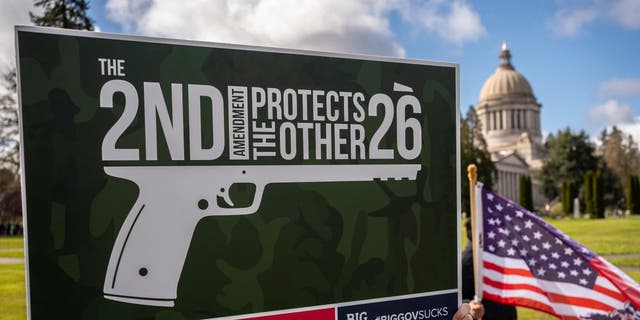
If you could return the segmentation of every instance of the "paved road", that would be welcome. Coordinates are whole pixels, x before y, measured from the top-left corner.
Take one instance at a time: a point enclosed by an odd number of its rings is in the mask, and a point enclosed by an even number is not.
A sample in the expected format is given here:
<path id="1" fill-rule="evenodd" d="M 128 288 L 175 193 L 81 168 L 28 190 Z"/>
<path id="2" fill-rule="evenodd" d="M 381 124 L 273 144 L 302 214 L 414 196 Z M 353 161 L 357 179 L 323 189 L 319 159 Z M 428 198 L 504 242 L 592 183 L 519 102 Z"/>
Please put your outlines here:
<path id="1" fill-rule="evenodd" d="M 22 258 L 10 258 L 0 257 L 0 264 L 19 264 L 24 263 L 24 259 Z"/>

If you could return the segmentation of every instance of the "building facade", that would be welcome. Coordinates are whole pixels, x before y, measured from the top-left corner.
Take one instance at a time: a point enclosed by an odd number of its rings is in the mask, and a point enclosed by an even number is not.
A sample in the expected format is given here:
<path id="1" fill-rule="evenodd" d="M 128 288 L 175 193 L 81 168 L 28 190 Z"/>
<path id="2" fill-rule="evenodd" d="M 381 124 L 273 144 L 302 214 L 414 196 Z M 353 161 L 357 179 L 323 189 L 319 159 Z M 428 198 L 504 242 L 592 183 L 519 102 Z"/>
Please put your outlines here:
<path id="1" fill-rule="evenodd" d="M 546 200 L 538 190 L 538 183 L 534 176 L 540 171 L 546 151 L 542 141 L 540 117 L 541 105 L 537 100 L 529 83 L 523 75 L 516 71 L 511 61 L 511 53 L 505 42 L 501 51 L 499 65 L 495 72 L 486 80 L 481 90 L 476 109 L 477 114 L 487 146 L 498 173 L 495 190 L 502 195 L 517 202 L 519 179 L 521 175 L 532 175 L 534 207 L 539 208 L 545 205 Z"/>

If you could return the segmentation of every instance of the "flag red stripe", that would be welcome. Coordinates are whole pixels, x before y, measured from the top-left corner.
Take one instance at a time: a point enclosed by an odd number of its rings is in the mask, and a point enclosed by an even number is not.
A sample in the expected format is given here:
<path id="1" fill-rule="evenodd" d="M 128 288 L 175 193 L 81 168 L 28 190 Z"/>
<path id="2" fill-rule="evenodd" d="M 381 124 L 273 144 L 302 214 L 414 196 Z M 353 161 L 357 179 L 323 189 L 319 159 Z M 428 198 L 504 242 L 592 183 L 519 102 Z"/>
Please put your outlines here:
<path id="1" fill-rule="evenodd" d="M 582 307 L 600 310 L 601 311 L 609 312 L 615 310 L 615 308 L 599 301 L 587 298 L 568 296 L 547 292 L 546 294 L 549 298 L 550 301 L 560 303 Z"/>
<path id="2" fill-rule="evenodd" d="M 596 258 L 589 261 L 589 264 L 597 270 L 603 276 L 613 283 L 613 285 L 621 291 L 622 295 L 629 299 L 636 308 L 640 309 L 640 290 L 628 283 L 622 279 L 613 271 L 609 269 L 607 265 L 598 258 Z"/>
<path id="3" fill-rule="evenodd" d="M 483 267 L 487 269 L 493 270 L 504 274 L 511 275 L 516 275 L 529 277 L 533 278 L 533 277 L 532 273 L 528 270 L 513 268 L 511 268 L 503 267 L 487 261 L 483 261 Z"/>
<path id="4" fill-rule="evenodd" d="M 588 308 L 609 312 L 615 309 L 615 308 L 609 305 L 593 299 L 570 296 L 550 292 L 546 292 L 540 288 L 529 284 L 518 284 L 504 283 L 492 280 L 485 277 L 483 280 L 484 283 L 498 289 L 505 290 L 526 290 L 535 292 L 548 297 L 551 302 L 561 303 L 571 305 Z"/>
<path id="5" fill-rule="evenodd" d="M 504 304 L 520 306 L 537 310 L 551 315 L 557 317 L 561 317 L 560 315 L 556 314 L 552 307 L 544 303 L 535 300 L 524 298 L 507 298 L 492 294 L 485 291 L 483 294 L 483 299 L 487 299 L 496 302 Z M 567 320 L 574 317 L 566 317 Z M 578 319 L 577 317 L 573 319 Z"/>
<path id="6" fill-rule="evenodd" d="M 491 286 L 498 289 L 507 290 L 527 290 L 532 291 L 538 293 L 542 295 L 546 295 L 546 292 L 539 287 L 528 284 L 515 284 L 499 282 L 485 277 L 483 279 L 483 283 Z"/>
<path id="7" fill-rule="evenodd" d="M 595 285 L 593 289 L 593 290 L 597 292 L 608 296 L 619 301 L 623 302 L 627 300 L 623 295 L 618 292 L 612 290 L 599 285 Z"/>

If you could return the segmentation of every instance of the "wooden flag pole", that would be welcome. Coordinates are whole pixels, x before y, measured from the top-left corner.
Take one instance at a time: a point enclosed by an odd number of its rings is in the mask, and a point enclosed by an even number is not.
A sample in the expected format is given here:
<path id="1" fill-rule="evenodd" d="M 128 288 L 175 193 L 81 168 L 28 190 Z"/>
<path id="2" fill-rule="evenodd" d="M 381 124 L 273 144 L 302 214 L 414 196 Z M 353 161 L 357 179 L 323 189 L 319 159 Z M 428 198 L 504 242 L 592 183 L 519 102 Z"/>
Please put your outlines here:
<path id="1" fill-rule="evenodd" d="M 474 291 L 475 293 L 474 300 L 480 302 L 481 298 L 480 286 L 478 285 L 480 282 L 480 278 L 478 264 L 478 250 L 482 248 L 475 247 L 478 243 L 476 228 L 476 219 L 475 196 L 475 187 L 477 179 L 477 166 L 474 164 L 470 164 L 467 168 L 468 177 L 469 181 L 470 201 L 470 210 L 471 228 L 472 236 L 471 236 L 473 252 L 473 262 L 474 284 Z"/>

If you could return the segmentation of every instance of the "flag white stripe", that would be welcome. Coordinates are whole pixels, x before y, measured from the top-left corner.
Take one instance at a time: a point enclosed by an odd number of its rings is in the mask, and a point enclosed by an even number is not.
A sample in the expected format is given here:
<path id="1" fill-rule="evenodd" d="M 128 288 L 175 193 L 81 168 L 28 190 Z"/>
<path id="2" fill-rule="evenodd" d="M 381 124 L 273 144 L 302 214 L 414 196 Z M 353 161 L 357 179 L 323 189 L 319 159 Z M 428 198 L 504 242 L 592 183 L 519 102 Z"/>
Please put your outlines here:
<path id="1" fill-rule="evenodd" d="M 496 288 L 485 283 L 483 287 L 484 291 L 487 293 L 499 296 L 506 299 L 513 298 L 515 299 L 522 298 L 533 300 L 546 305 L 555 311 L 556 314 L 563 316 L 574 316 L 579 317 L 588 315 L 592 313 L 598 313 L 602 314 L 603 310 L 581 307 L 560 303 L 551 303 L 546 296 L 527 290 L 505 290 Z"/>

